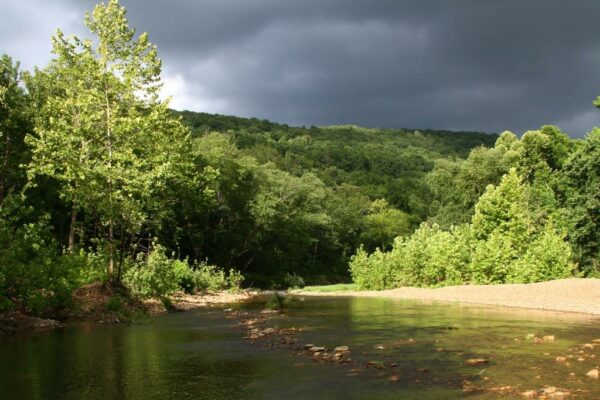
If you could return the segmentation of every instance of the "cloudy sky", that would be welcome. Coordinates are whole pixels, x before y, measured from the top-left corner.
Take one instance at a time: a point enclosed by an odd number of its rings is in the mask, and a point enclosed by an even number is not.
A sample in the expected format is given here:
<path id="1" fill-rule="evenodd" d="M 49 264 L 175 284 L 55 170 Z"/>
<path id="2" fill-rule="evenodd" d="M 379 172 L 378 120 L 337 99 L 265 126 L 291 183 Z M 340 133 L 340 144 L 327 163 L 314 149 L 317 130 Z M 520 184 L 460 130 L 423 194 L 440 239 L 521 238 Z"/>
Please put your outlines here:
<path id="1" fill-rule="evenodd" d="M 286 0 L 121 0 L 127 8 L 130 22 L 139 32 L 148 31 L 163 60 L 165 92 L 173 97 L 172 108 L 263 118 L 295 125 L 319 125 L 349 123 L 375 127 L 427 128 L 497 132 L 509 130 L 519 133 L 547 124 L 556 124 L 573 136 L 581 136 L 595 126 L 600 126 L 600 113 L 591 104 L 600 91 L 600 1 L 588 0 Z M 83 13 L 93 7 L 94 0 L 0 0 L 0 52 L 6 52 L 28 69 L 45 65 L 50 58 L 50 37 L 56 28 L 83 36 L 87 35 L 82 23 Z"/>

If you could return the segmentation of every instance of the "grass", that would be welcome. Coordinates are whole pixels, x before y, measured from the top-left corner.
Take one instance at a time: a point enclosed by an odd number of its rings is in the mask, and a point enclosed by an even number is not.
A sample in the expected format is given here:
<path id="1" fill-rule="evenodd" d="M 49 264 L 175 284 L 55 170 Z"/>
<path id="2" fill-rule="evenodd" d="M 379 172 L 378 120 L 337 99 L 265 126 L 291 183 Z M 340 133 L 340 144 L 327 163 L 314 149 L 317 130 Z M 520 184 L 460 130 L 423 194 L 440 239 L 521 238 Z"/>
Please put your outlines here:
<path id="1" fill-rule="evenodd" d="M 333 284 L 335 285 L 312 286 L 307 286 L 297 291 L 308 292 L 313 292 L 324 293 L 328 292 L 349 291 L 354 291 L 358 290 L 356 284 Z"/>

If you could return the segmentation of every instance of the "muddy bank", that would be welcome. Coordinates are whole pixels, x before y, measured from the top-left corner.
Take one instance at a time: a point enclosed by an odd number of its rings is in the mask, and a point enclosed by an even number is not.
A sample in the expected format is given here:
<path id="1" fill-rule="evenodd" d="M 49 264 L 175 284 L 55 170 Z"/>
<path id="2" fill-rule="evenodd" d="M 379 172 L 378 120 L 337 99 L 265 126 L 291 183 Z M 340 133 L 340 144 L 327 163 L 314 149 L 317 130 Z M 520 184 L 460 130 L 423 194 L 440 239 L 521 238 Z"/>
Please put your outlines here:
<path id="1" fill-rule="evenodd" d="M 26 314 L 20 311 L 14 311 L 0 314 L 0 335 L 13 334 L 23 332 L 33 332 L 44 331 L 62 327 L 66 325 L 88 322 L 95 322 L 101 324 L 108 324 L 128 322 L 141 316 L 158 315 L 169 312 L 185 311 L 213 305 L 229 304 L 244 301 L 256 295 L 256 292 L 245 291 L 238 293 L 232 293 L 225 291 L 214 293 L 192 295 L 181 293 L 177 293 L 171 297 L 172 303 L 168 310 L 160 299 L 150 299 L 139 301 L 122 294 L 118 295 L 119 291 L 101 283 L 94 283 L 78 289 L 73 293 L 73 305 L 70 309 L 62 311 L 56 315 L 42 318 Z"/>
<path id="2" fill-rule="evenodd" d="M 453 302 L 542 310 L 593 315 L 600 315 L 600 279 L 586 278 L 572 278 L 546 282 L 527 284 L 479 285 L 466 285 L 436 288 L 420 288 L 406 287 L 381 291 L 354 291 L 321 293 L 309 292 L 298 292 L 298 294 L 309 296 L 354 296 Z"/>

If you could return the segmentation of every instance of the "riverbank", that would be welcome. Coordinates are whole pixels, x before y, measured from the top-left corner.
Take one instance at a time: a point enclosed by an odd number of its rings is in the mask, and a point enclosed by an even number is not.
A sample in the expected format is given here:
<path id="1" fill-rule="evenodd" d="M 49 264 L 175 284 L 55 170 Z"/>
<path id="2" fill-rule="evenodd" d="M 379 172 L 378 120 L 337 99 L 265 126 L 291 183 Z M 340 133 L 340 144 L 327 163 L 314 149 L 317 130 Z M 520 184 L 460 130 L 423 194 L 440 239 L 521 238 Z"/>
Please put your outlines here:
<path id="1" fill-rule="evenodd" d="M 381 291 L 353 291 L 315 292 L 299 291 L 294 293 L 307 296 L 343 296 L 372 297 L 451 302 L 531 309 L 560 312 L 575 313 L 600 316 L 600 279 L 588 278 L 572 278 L 545 282 L 526 284 L 478 285 L 465 285 L 436 288 L 423 288 L 405 287 Z"/>
<path id="2" fill-rule="evenodd" d="M 225 291 L 193 295 L 182 293 L 177 293 L 170 298 L 171 302 L 167 308 L 164 302 L 157 299 L 148 299 L 141 301 L 125 297 L 105 284 L 95 283 L 80 288 L 73 293 L 73 306 L 57 314 L 43 318 L 16 311 L 0 313 L 0 335 L 13 334 L 23 332 L 34 332 L 50 330 L 73 324 L 94 322 L 101 324 L 110 324 L 128 322 L 144 316 L 153 315 L 158 315 L 170 312 L 186 311 L 207 306 L 230 304 L 247 300 L 257 294 L 257 292 L 243 291 L 236 293 Z"/>

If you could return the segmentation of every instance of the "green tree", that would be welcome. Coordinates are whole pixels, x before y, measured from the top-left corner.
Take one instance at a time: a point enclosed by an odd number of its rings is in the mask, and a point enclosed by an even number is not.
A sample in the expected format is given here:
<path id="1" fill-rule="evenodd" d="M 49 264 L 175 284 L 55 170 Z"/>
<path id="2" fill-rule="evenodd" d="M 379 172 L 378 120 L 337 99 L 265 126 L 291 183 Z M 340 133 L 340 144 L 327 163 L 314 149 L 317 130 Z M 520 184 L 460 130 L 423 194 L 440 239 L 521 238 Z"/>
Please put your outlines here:
<path id="1" fill-rule="evenodd" d="M 24 141 L 25 135 L 32 130 L 29 115 L 29 99 L 20 84 L 21 82 L 18 63 L 14 65 L 11 58 L 3 54 L 0 58 L 0 208 L 9 191 L 21 188 L 26 180 L 23 170 L 19 166 L 27 160 L 28 154 Z"/>
<path id="2" fill-rule="evenodd" d="M 580 261 L 580 266 L 588 273 L 598 273 L 600 269 L 600 223 L 600 128 L 594 128 L 588 135 L 582 145 L 568 160 L 564 166 L 564 193 L 566 209 L 565 213 L 568 221 L 568 234 L 571 241 L 574 245 Z"/>
<path id="3" fill-rule="evenodd" d="M 85 23 L 95 37 L 95 41 L 79 39 L 73 36 L 66 37 L 59 31 L 53 39 L 53 52 L 55 56 L 49 67 L 31 80 L 33 90 L 38 93 L 40 118 L 36 121 L 36 133 L 27 138 L 34 154 L 28 170 L 31 179 L 38 175 L 50 176 L 60 182 L 62 197 L 72 205 L 74 218 L 78 209 L 97 219 L 99 228 L 103 231 L 108 255 L 107 270 L 109 277 L 119 279 L 121 266 L 127 243 L 144 228 L 148 221 L 148 204 L 163 189 L 188 144 L 186 131 L 178 121 L 170 116 L 167 102 L 159 99 L 161 65 L 156 48 L 149 42 L 146 32 L 134 39 L 135 31 L 128 26 L 123 7 L 115 0 L 111 0 L 106 4 L 97 5 L 93 12 L 86 14 Z M 115 275 L 115 260 L 118 253 L 119 272 Z"/>
<path id="4" fill-rule="evenodd" d="M 365 243 L 373 247 L 378 246 L 383 252 L 391 245 L 394 238 L 398 236 L 407 235 L 410 231 L 410 216 L 406 213 L 400 210 L 391 207 L 385 199 L 377 199 L 371 203 L 368 215 L 364 216 L 364 221 L 365 229 L 362 236 Z"/>

